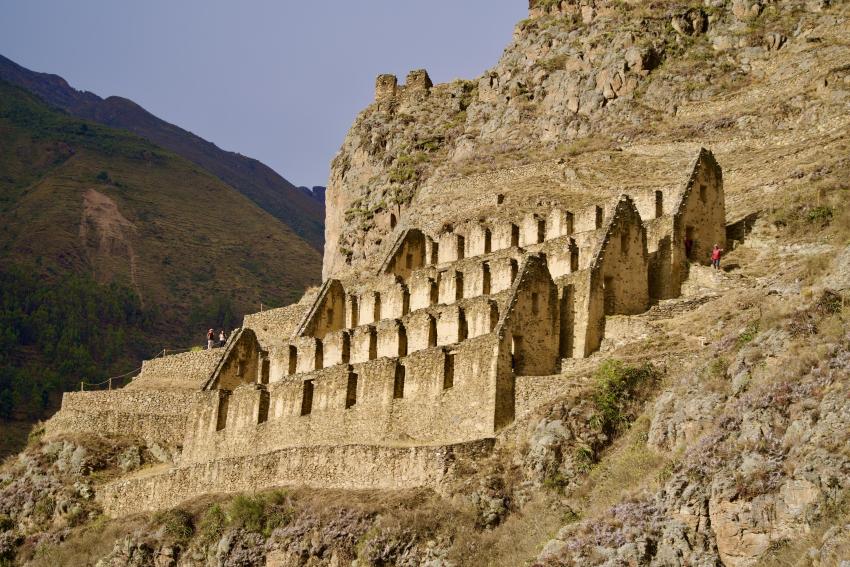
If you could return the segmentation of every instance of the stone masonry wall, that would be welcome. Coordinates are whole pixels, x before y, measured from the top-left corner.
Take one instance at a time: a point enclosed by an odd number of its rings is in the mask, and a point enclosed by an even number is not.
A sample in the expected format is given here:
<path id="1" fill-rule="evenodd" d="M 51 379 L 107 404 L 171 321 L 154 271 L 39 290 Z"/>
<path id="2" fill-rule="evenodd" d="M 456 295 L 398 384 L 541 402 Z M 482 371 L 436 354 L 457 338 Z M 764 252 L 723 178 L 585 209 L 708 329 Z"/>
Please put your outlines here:
<path id="1" fill-rule="evenodd" d="M 285 341 L 292 337 L 299 324 L 309 310 L 318 292 L 318 288 L 310 288 L 298 303 L 284 307 L 249 314 L 244 317 L 242 328 L 249 328 L 254 331 L 263 350 L 269 350 L 276 346 L 282 346 Z"/>
<path id="2" fill-rule="evenodd" d="M 108 391 L 88 392 L 70 392 L 63 395 L 62 408 L 45 425 L 45 436 L 49 438 L 63 434 L 87 432 L 120 436 L 131 436 L 140 438 L 149 443 L 157 443 L 172 448 L 182 445 L 187 419 L 202 396 L 201 392 L 177 391 L 136 390 L 121 389 Z"/>
<path id="3" fill-rule="evenodd" d="M 120 479 L 101 487 L 96 496 L 108 516 L 117 517 L 172 508 L 184 501 L 202 495 L 254 491 L 289 485 L 296 485 L 320 488 L 359 489 L 397 489 L 426 486 L 438 489 L 453 472 L 453 463 L 458 455 L 485 455 L 492 449 L 492 440 L 446 446 L 410 447 L 380 447 L 357 445 L 330 447 L 297 447 L 245 458 L 224 459 L 202 464 L 172 469 L 160 475 Z"/>
<path id="4" fill-rule="evenodd" d="M 182 353 L 144 361 L 142 365 L 142 372 L 125 388 L 130 390 L 143 389 L 184 389 L 195 390 L 200 389 L 206 380 L 210 378 L 223 353 L 222 349 L 216 349 Z"/>
<path id="5" fill-rule="evenodd" d="M 355 364 L 345 364 L 288 377 L 265 388 L 242 386 L 232 393 L 210 392 L 196 408 L 184 441 L 184 464 L 234 456 L 264 453 L 291 446 L 319 445 L 417 443 L 421 444 L 462 442 L 491 436 L 494 432 L 494 380 L 497 338 L 490 334 L 447 347 L 435 347 L 396 359 L 386 357 Z M 310 401 L 305 403 L 305 390 L 308 380 L 312 385 Z M 265 414 L 259 407 L 265 402 Z"/>

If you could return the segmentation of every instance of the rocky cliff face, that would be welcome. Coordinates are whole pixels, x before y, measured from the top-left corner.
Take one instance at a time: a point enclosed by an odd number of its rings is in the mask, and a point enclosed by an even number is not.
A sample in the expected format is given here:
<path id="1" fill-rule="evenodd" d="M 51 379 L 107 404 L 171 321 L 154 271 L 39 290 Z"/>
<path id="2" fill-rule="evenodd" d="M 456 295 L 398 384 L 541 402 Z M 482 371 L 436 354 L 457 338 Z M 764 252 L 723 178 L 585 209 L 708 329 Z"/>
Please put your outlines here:
<path id="1" fill-rule="evenodd" d="M 497 64 L 479 78 L 431 87 L 424 70 L 411 73 L 402 89 L 391 76 L 378 76 L 375 102 L 359 114 L 332 165 L 327 198 L 325 277 L 357 267 L 384 239 L 391 225 L 384 217 L 405 217 L 421 187 L 455 176 L 550 158 L 564 158 L 589 150 L 648 142 L 676 141 L 750 125 L 739 124 L 731 117 L 702 116 L 678 129 L 673 127 L 680 105 L 714 97 L 762 78 L 762 66 L 784 48 L 789 38 L 802 40 L 829 4 L 825 2 L 706 1 L 645 3 L 598 0 L 531 0 L 529 18 L 517 24 L 512 41 Z"/>

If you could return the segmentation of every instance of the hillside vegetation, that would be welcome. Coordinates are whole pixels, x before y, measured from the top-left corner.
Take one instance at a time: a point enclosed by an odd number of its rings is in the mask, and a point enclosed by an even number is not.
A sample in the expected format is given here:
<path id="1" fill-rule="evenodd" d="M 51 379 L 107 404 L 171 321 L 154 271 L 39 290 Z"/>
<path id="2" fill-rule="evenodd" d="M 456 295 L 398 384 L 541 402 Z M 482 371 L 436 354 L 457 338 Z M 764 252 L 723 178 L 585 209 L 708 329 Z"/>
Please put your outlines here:
<path id="1" fill-rule="evenodd" d="M 0 413 L 9 416 L 9 396 L 13 394 L 15 415 L 32 416 L 35 407 L 54 407 L 57 390 L 75 386 L 83 376 L 89 381 L 135 368 L 141 358 L 163 348 L 180 348 L 202 343 L 207 326 L 238 326 L 242 313 L 293 302 L 319 276 L 320 254 L 269 214 L 213 176 L 193 164 L 134 135 L 70 117 L 52 109 L 22 89 L 0 82 L 0 264 L 3 277 L 2 327 L 4 368 L 0 383 Z"/>
<path id="2" fill-rule="evenodd" d="M 318 250 L 322 250 L 324 238 L 324 208 L 321 199 L 305 193 L 261 162 L 234 152 L 226 151 L 192 133 L 158 118 L 131 100 L 115 96 L 104 99 L 88 91 L 77 91 L 59 76 L 31 71 L 0 55 L 0 79 L 28 90 L 53 107 L 63 110 L 78 118 L 129 131 L 188 160 L 217 177 L 253 201 L 261 208 L 275 217 Z"/>

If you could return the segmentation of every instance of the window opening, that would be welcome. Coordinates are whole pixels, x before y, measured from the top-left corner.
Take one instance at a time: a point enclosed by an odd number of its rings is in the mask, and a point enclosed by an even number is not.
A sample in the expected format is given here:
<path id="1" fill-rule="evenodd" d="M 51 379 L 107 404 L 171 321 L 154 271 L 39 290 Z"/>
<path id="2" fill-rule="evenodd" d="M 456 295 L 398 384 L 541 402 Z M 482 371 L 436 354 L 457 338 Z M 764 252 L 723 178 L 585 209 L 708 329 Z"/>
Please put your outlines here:
<path id="1" fill-rule="evenodd" d="M 349 373 L 347 383 L 345 406 L 345 409 L 348 409 L 356 405 L 357 401 L 357 395 L 358 375 L 355 373 Z"/>
<path id="2" fill-rule="evenodd" d="M 459 316 L 458 327 L 458 342 L 466 340 L 468 335 L 468 325 L 466 317 L 465 309 L 459 309 L 458 316 Z"/>
<path id="3" fill-rule="evenodd" d="M 517 225 L 511 224 L 510 231 L 511 229 L 510 240 L 510 247 L 519 247 L 519 228 Z"/>
<path id="4" fill-rule="evenodd" d="M 227 421 L 229 404 L 229 393 L 222 393 L 219 398 L 218 407 L 216 427 L 216 432 L 225 429 Z"/>
<path id="5" fill-rule="evenodd" d="M 569 235 L 573 234 L 574 230 L 574 218 L 573 213 L 567 212 L 565 215 L 566 234 Z"/>
<path id="6" fill-rule="evenodd" d="M 314 384 L 314 380 L 306 380 L 302 382 L 303 387 L 302 394 L 301 415 L 303 416 L 311 414 L 313 402 Z"/>
<path id="7" fill-rule="evenodd" d="M 615 313 L 615 304 L 616 298 L 614 288 L 614 282 L 613 277 L 609 276 L 604 278 L 604 311 L 607 316 Z"/>
<path id="8" fill-rule="evenodd" d="M 394 384 L 393 389 L 393 399 L 400 399 L 404 398 L 404 392 L 406 373 L 406 367 L 402 364 L 397 364 L 395 368 Z"/>
<path id="9" fill-rule="evenodd" d="M 297 373 L 297 347 L 293 345 L 289 345 L 288 370 L 288 374 L 292 375 Z"/>
<path id="10" fill-rule="evenodd" d="M 260 382 L 263 384 L 268 384 L 270 376 L 270 360 L 265 358 L 262 362 L 261 373 L 261 378 Z"/>
<path id="11" fill-rule="evenodd" d="M 454 371 L 455 363 L 454 354 L 450 353 L 446 353 L 444 360 L 444 365 L 443 388 L 445 390 L 453 387 L 454 383 Z"/>
<path id="12" fill-rule="evenodd" d="M 268 421 L 270 402 L 270 397 L 269 392 L 265 390 L 261 390 L 260 395 L 258 413 L 258 418 L 257 423 L 259 424 Z"/>
<path id="13" fill-rule="evenodd" d="M 358 326 L 359 322 L 359 311 L 358 298 L 355 296 L 349 296 L 351 316 L 351 320 L 350 325 L 352 328 Z"/>
<path id="14" fill-rule="evenodd" d="M 381 296 L 379 292 L 375 292 L 373 296 L 374 297 L 373 306 L 373 321 L 381 321 Z"/>

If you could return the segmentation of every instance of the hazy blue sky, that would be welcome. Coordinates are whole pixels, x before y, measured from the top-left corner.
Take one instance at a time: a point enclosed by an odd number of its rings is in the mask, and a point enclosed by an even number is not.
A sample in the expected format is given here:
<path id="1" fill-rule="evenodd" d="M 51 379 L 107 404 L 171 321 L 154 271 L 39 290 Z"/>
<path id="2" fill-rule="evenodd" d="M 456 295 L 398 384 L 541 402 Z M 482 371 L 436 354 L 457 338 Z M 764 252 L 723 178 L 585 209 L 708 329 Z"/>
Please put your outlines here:
<path id="1" fill-rule="evenodd" d="M 260 159 L 300 186 L 326 183 L 331 160 L 356 114 L 372 100 L 375 75 L 388 72 L 397 74 L 401 81 L 410 69 L 426 67 L 435 83 L 477 76 L 495 63 L 509 42 L 514 24 L 527 15 L 527 0 L 297 0 L 149 0 L 133 2 L 117 0 L 0 0 L 0 53 L 33 70 L 62 75 L 73 87 L 103 96 L 118 95 L 132 99 L 150 111 L 227 149 Z"/>

